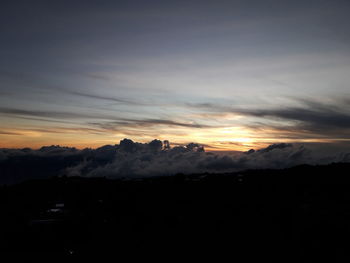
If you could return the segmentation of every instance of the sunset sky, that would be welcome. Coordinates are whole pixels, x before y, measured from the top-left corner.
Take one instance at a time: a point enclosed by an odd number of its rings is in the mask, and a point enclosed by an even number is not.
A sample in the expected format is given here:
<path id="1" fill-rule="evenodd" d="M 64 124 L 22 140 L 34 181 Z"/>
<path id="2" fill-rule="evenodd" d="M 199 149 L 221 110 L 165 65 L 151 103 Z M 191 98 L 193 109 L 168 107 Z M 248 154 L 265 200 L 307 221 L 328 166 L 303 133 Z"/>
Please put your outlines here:
<path id="1" fill-rule="evenodd" d="M 38 147 L 55 144 L 85 148 L 118 143 L 123 137 L 146 143 L 154 139 L 167 140 L 175 144 L 195 142 L 205 145 L 207 150 L 244 150 L 264 147 L 272 143 L 291 142 L 302 143 L 317 142 L 338 143 L 350 141 L 350 0 L 319 0 L 287 1 L 281 0 L 203 1 L 116 1 L 14 1 L 1 1 L 0 17 L 0 148 Z"/>

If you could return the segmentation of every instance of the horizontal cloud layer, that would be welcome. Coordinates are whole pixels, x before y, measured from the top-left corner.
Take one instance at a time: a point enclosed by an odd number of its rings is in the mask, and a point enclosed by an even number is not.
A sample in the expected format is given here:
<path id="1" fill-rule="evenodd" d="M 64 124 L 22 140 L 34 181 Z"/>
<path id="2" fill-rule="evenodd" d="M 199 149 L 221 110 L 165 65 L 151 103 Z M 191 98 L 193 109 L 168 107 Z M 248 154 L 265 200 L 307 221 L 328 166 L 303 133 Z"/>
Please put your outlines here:
<path id="1" fill-rule="evenodd" d="M 334 162 L 350 162 L 350 152 L 338 152 L 334 154 L 323 154 L 320 150 L 315 151 L 308 146 L 288 144 L 274 144 L 262 149 L 235 153 L 221 153 L 205 152 L 203 146 L 193 143 L 182 146 L 170 147 L 169 141 L 154 140 L 148 143 L 138 143 L 128 139 L 124 139 L 117 145 L 108 145 L 95 149 L 88 149 L 79 150 L 69 147 L 51 146 L 43 147 L 37 150 L 33 150 L 29 148 L 19 149 L 0 149 L 0 183 L 4 184 L 13 183 L 35 178 L 44 178 L 52 176 L 75 176 L 121 178 L 139 178 L 153 176 L 173 175 L 179 173 L 191 174 L 208 172 L 212 173 L 233 172 L 248 169 L 273 168 L 285 168 L 300 164 L 322 164 Z"/>

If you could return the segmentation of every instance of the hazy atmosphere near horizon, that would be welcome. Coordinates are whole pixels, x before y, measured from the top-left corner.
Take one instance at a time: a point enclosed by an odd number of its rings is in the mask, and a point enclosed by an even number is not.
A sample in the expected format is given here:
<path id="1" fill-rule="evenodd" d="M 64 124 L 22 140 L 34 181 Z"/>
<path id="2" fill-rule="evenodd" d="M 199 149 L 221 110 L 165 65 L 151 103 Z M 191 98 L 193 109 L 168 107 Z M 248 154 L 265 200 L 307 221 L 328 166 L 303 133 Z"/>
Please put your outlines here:
<path id="1" fill-rule="evenodd" d="M 204 145 L 207 151 L 244 151 L 266 147 L 274 143 L 326 143 L 326 147 L 344 147 L 350 140 L 350 30 L 349 1 L 342 0 L 274 1 L 205 1 L 34 1 L 2 1 L 0 11 L 0 148 L 39 148 L 44 145 L 57 145 L 81 148 L 115 144 L 126 137 L 139 142 L 149 142 L 154 139 L 168 140 L 175 145 L 183 145 L 193 142 Z"/>

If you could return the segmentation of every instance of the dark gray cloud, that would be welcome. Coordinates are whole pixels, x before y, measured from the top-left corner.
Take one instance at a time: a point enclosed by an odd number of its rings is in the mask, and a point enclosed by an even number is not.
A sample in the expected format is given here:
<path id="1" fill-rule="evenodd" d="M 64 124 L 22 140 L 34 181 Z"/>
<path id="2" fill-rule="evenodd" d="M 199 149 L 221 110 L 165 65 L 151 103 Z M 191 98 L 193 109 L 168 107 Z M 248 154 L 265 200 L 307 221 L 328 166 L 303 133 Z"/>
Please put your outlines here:
<path id="1" fill-rule="evenodd" d="M 350 138 L 350 98 L 338 98 L 329 103 L 322 103 L 315 100 L 297 99 L 296 102 L 300 106 L 281 106 L 272 109 L 260 108 L 253 108 L 245 109 L 233 106 L 217 105 L 210 103 L 203 103 L 195 104 L 193 103 L 185 104 L 189 107 L 204 110 L 215 113 L 219 112 L 224 113 L 233 113 L 244 116 L 261 118 L 264 121 L 247 124 L 247 126 L 256 129 L 272 129 L 284 131 L 288 131 L 290 138 L 324 137 L 345 138 Z M 278 125 L 266 122 L 266 120 L 289 122 L 284 125 L 280 124 Z M 283 133 L 282 136 L 289 136 Z M 294 131 L 294 134 L 289 132 Z"/>
<path id="2" fill-rule="evenodd" d="M 106 145 L 96 149 L 86 149 L 80 150 L 68 147 L 48 146 L 35 150 L 27 148 L 21 149 L 0 149 L 0 183 L 13 183 L 34 178 L 44 178 L 52 176 L 75 176 L 121 178 L 139 178 L 152 176 L 173 175 L 179 173 L 191 174 L 208 172 L 212 173 L 231 172 L 249 169 L 274 168 L 285 168 L 300 164 L 324 164 L 334 162 L 350 162 L 350 152 L 339 148 L 333 151 L 323 150 L 330 148 L 326 145 L 318 146 L 283 144 L 274 144 L 262 149 L 247 152 L 221 153 L 205 152 L 203 146 L 195 143 L 191 143 L 183 146 L 168 147 L 168 143 L 155 140 L 148 143 L 137 143 L 127 138 L 114 145 Z"/>
<path id="3" fill-rule="evenodd" d="M 350 128 L 350 114 L 342 112 L 338 112 L 331 109 L 322 109 L 300 108 L 284 108 L 286 109 L 266 110 L 248 110 L 239 112 L 242 114 L 252 115 L 258 117 L 282 118 L 281 119 L 296 121 L 304 123 L 304 127 L 312 129 L 312 128 L 317 127 L 343 128 Z"/>
<path id="4" fill-rule="evenodd" d="M 136 105 L 143 105 L 139 102 L 133 101 L 121 98 L 111 97 L 87 93 L 82 92 L 65 90 L 65 92 L 74 95 L 81 96 L 94 99 L 98 99 L 103 100 L 110 101 L 118 103 Z"/>
<path id="5" fill-rule="evenodd" d="M 306 105 L 310 107 L 299 108 L 301 107 L 276 109 L 272 110 L 259 110 L 245 111 L 240 113 L 251 115 L 251 116 L 292 121 L 294 125 L 290 125 L 285 127 L 281 126 L 274 128 L 282 130 L 287 128 L 296 130 L 294 136 L 296 136 L 299 132 L 299 138 L 316 137 L 322 138 L 349 139 L 350 137 L 350 112 L 346 112 L 345 110 L 340 111 L 331 106 L 327 108 L 327 105 L 312 103 L 315 105 Z"/>
<path id="6" fill-rule="evenodd" d="M 34 110 L 30 110 L 15 108 L 0 107 L 0 114 L 4 115 L 15 116 L 22 116 L 43 117 L 49 118 L 70 119 L 74 119 L 89 118 L 93 117 L 92 115 L 74 112 L 56 111 L 46 111 Z"/>
<path id="7" fill-rule="evenodd" d="M 268 147 L 258 150 L 256 151 L 262 153 L 266 153 L 272 151 L 276 149 L 283 149 L 287 148 L 292 147 L 292 144 L 282 143 L 278 143 L 280 144 L 273 144 L 268 146 Z M 251 150 L 250 153 L 252 153 Z"/>
<path id="8" fill-rule="evenodd" d="M 28 120 L 32 120 L 42 122 L 59 123 L 67 124 L 68 123 L 73 124 L 76 122 L 71 122 L 67 120 L 48 119 L 47 118 L 33 117 L 17 116 L 15 117 L 18 118 Z"/>
<path id="9" fill-rule="evenodd" d="M 103 132 L 107 130 L 112 131 L 123 130 L 123 128 L 134 127 L 147 127 L 160 125 L 197 128 L 203 128 L 212 127 L 212 126 L 201 124 L 194 122 L 180 122 L 171 120 L 163 119 L 136 119 L 120 118 L 116 116 L 106 114 L 86 113 L 75 112 L 59 111 L 42 111 L 30 110 L 14 108 L 0 107 L 0 115 L 5 115 L 18 118 L 25 119 L 40 121 L 53 122 L 61 123 L 60 119 L 66 120 L 62 123 L 73 123 L 68 120 L 85 119 L 90 119 L 111 120 L 109 121 L 89 122 L 86 124 L 95 127 L 81 128 L 87 131 L 87 130 Z M 64 127 L 60 127 L 59 130 L 64 130 Z M 76 128 L 77 132 L 80 128 Z M 98 129 L 94 128 L 98 126 Z"/>
<path id="10" fill-rule="evenodd" d="M 209 127 L 211 126 L 194 123 L 187 123 L 174 121 L 170 120 L 162 119 L 148 119 L 140 120 L 124 119 L 124 120 L 132 123 L 137 125 L 144 126 L 162 125 L 175 126 L 185 127 L 198 128 L 204 128 Z"/>
<path id="11" fill-rule="evenodd" d="M 0 134 L 9 135 L 22 135 L 19 133 L 6 131 L 0 130 Z"/>
<path id="12" fill-rule="evenodd" d="M 194 128 L 205 128 L 210 127 L 212 126 L 195 123 L 190 123 L 180 122 L 164 119 L 144 119 L 140 120 L 136 119 L 128 119 L 122 118 L 118 121 L 104 122 L 96 122 L 90 123 L 90 124 L 101 128 L 107 130 L 112 130 L 114 131 L 129 127 L 146 127 L 162 125 L 171 126 L 187 127 Z"/>

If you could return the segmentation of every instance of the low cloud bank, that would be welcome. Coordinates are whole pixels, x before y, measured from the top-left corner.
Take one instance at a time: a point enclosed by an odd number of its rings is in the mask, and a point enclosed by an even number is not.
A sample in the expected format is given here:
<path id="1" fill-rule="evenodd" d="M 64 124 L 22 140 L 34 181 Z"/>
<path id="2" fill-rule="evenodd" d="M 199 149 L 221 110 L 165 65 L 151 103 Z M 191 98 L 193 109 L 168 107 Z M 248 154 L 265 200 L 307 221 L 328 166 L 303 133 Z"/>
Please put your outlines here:
<path id="1" fill-rule="evenodd" d="M 239 153 L 225 154 L 205 152 L 204 147 L 195 143 L 191 143 L 185 146 L 170 147 L 169 141 L 154 140 L 148 143 L 138 143 L 128 139 L 123 139 L 118 145 L 108 145 L 95 149 L 87 149 L 79 150 L 74 148 L 55 146 L 48 146 L 35 150 L 27 148 L 21 149 L 0 149 L 0 184 L 9 184 L 31 179 L 55 176 L 74 176 L 120 178 L 131 178 L 155 176 L 172 175 L 179 173 L 187 174 L 208 172 L 212 173 L 233 172 L 248 169 L 273 168 L 285 168 L 301 164 L 325 164 L 335 162 L 350 162 L 350 152 L 341 151 L 330 153 L 326 151 L 319 151 L 307 146 L 295 144 L 274 144 L 262 149 Z"/>

